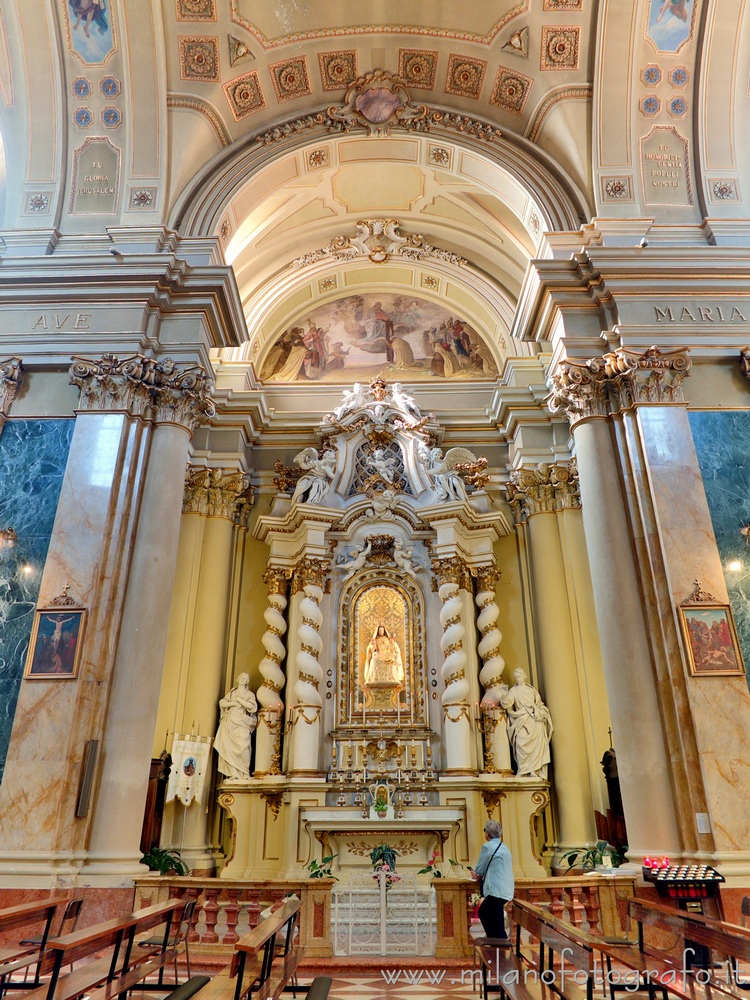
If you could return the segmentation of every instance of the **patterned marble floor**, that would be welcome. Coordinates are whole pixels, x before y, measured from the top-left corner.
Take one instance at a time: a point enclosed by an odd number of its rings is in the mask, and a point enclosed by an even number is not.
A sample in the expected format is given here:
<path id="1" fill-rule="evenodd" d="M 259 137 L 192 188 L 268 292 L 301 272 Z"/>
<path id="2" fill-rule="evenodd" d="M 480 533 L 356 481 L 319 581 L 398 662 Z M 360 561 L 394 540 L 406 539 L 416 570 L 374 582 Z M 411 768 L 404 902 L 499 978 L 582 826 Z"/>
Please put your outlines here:
<path id="1" fill-rule="evenodd" d="M 418 998 L 422 1000 L 440 1000 L 447 997 L 456 1000 L 476 1000 L 481 994 L 480 984 L 472 991 L 470 973 L 466 971 L 463 983 L 461 969 L 404 969 L 382 970 L 377 974 L 345 976 L 336 975 L 329 997 L 333 1000 L 394 1000 L 398 998 Z"/>

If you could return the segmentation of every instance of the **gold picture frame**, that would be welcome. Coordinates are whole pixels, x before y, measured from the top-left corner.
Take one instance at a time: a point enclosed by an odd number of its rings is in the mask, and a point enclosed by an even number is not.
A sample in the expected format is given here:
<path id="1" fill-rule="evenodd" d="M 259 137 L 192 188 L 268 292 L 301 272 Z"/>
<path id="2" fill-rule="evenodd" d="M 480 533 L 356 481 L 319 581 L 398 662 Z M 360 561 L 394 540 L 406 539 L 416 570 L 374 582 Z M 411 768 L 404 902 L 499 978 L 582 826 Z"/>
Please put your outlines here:
<path id="1" fill-rule="evenodd" d="M 81 655 L 87 615 L 86 609 L 77 605 L 63 594 L 59 600 L 46 607 L 36 609 L 23 678 L 31 680 L 46 679 L 73 679 L 77 677 Z"/>
<path id="2" fill-rule="evenodd" d="M 681 622 L 687 650 L 690 672 L 694 676 L 738 676 L 746 673 L 730 606 L 724 603 L 700 602 L 686 602 L 679 607 Z"/>

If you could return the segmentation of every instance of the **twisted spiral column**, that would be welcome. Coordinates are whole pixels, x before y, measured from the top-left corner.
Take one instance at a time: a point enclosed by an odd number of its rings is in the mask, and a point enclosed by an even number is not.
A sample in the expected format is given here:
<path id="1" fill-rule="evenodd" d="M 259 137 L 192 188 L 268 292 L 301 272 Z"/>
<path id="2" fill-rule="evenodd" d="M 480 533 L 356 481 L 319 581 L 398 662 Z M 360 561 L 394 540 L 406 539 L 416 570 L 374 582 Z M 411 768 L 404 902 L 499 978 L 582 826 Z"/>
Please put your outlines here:
<path id="1" fill-rule="evenodd" d="M 456 578 L 459 570 L 455 565 L 446 569 L 444 565 L 437 570 L 444 581 L 438 591 L 443 604 L 440 614 L 440 620 L 443 630 L 441 641 L 441 650 L 444 656 L 441 674 L 445 687 L 442 699 L 445 735 L 446 771 L 465 773 L 473 769 L 472 752 L 472 723 L 470 711 L 470 686 L 466 677 L 467 657 L 464 647 L 466 629 L 463 620 L 463 601 Z"/>
<path id="2" fill-rule="evenodd" d="M 319 605 L 323 596 L 323 576 L 331 565 L 320 560 L 306 559 L 295 570 L 294 585 L 303 595 L 298 607 L 300 622 L 297 630 L 295 660 L 296 677 L 293 690 L 296 702 L 291 712 L 292 743 L 291 747 L 290 772 L 298 774 L 318 774 L 318 760 L 320 751 L 322 698 L 319 689 L 323 674 L 319 661 L 322 644 L 319 633 L 323 618 Z"/>
<path id="3" fill-rule="evenodd" d="M 479 571 L 477 579 L 477 592 L 474 600 L 479 610 L 477 625 L 481 638 L 477 649 L 483 663 L 478 679 L 486 691 L 481 703 L 484 721 L 485 772 L 512 774 L 509 742 L 507 734 L 507 714 L 500 704 L 499 695 L 505 663 L 500 653 L 501 633 L 496 625 L 499 609 L 495 601 L 494 585 L 500 575 L 494 568 Z"/>
<path id="4" fill-rule="evenodd" d="M 287 583 L 285 571 L 269 568 L 263 576 L 269 590 L 268 603 L 264 616 L 267 628 L 262 638 L 265 654 L 259 666 L 263 682 L 257 692 L 257 699 L 260 706 L 256 736 L 256 752 L 255 777 L 261 777 L 267 774 L 279 774 L 281 722 L 284 710 L 284 702 L 280 694 L 286 679 L 281 667 L 287 650 L 282 639 L 287 629 L 287 623 L 284 613 L 288 604 L 286 595 Z"/>

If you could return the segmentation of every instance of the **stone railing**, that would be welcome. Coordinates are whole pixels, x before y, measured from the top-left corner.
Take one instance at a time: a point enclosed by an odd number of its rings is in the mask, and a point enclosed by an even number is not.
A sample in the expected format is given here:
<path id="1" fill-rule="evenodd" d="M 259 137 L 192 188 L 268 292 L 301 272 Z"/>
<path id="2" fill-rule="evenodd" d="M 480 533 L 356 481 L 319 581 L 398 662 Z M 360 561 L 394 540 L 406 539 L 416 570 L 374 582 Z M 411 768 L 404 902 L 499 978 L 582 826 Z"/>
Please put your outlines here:
<path id="1" fill-rule="evenodd" d="M 303 901 L 300 918 L 301 942 L 307 958 L 330 957 L 332 952 L 331 895 L 334 879 L 232 881 L 228 879 L 158 876 L 147 876 L 136 880 L 135 907 L 145 906 L 174 897 L 197 902 L 189 935 L 189 942 L 219 953 L 230 951 L 240 936 L 258 924 L 261 911 L 293 891 Z M 627 939 L 627 900 L 635 894 L 636 876 L 609 876 L 592 875 L 538 879 L 519 879 L 516 883 L 516 898 L 547 907 L 555 916 L 610 939 Z M 436 957 L 464 959 L 471 955 L 468 900 L 477 883 L 463 879 L 444 878 L 434 881 L 437 894 L 438 937 Z"/>
<path id="2" fill-rule="evenodd" d="M 300 916 L 301 944 L 307 957 L 330 957 L 332 953 L 331 932 L 331 891 L 334 879 L 233 881 L 229 879 L 161 876 L 146 876 L 135 880 L 135 907 L 148 906 L 173 897 L 197 901 L 188 937 L 189 943 L 211 947 L 212 951 L 232 950 L 237 940 L 258 924 L 261 912 L 268 907 L 281 902 L 286 895 L 293 893 L 300 897 L 302 904 Z"/>

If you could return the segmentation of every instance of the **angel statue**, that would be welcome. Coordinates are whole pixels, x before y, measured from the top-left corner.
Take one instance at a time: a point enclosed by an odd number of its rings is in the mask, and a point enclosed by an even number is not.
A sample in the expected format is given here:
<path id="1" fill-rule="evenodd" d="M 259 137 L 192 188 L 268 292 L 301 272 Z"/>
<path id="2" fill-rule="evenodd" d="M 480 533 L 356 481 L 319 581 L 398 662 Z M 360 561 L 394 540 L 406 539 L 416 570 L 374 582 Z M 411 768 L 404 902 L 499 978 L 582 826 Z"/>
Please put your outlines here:
<path id="1" fill-rule="evenodd" d="M 383 449 L 376 449 L 368 460 L 367 465 L 368 468 L 373 468 L 379 477 L 387 483 L 393 485 L 395 480 L 397 461 L 394 456 L 387 456 Z"/>
<path id="2" fill-rule="evenodd" d="M 397 565 L 402 571 L 414 576 L 416 575 L 416 568 L 412 561 L 414 552 L 414 548 L 405 546 L 402 540 L 397 538 L 394 542 L 393 558 Z"/>
<path id="3" fill-rule="evenodd" d="M 346 582 L 350 577 L 363 568 L 371 552 L 372 546 L 371 542 L 368 538 L 367 545 L 363 548 L 355 547 L 349 555 L 349 560 L 346 564 L 347 572 L 343 582 Z"/>
<path id="4" fill-rule="evenodd" d="M 422 419 L 422 415 L 415 403 L 413 397 L 404 390 L 402 383 L 398 382 L 393 384 L 391 389 L 393 405 L 402 412 L 416 422 L 418 422 Z"/>
<path id="5" fill-rule="evenodd" d="M 433 484 L 437 501 L 465 500 L 467 496 L 466 487 L 460 475 L 454 471 L 456 465 L 469 462 L 476 462 L 476 457 L 466 448 L 452 448 L 443 456 L 442 448 L 436 447 L 430 449 L 423 443 L 418 449 L 418 458 Z"/>
<path id="6" fill-rule="evenodd" d="M 356 382 L 351 390 L 343 390 L 344 401 L 338 407 L 334 409 L 332 415 L 338 423 L 343 419 L 343 417 L 361 407 L 365 402 L 365 394 L 362 383 Z"/>
<path id="7" fill-rule="evenodd" d="M 297 483 L 292 498 L 292 502 L 319 504 L 323 501 L 329 491 L 329 483 L 333 478 L 335 473 L 336 455 L 333 450 L 327 449 L 320 458 L 317 451 L 314 447 L 308 447 L 294 457 L 294 461 L 304 472 Z"/>

